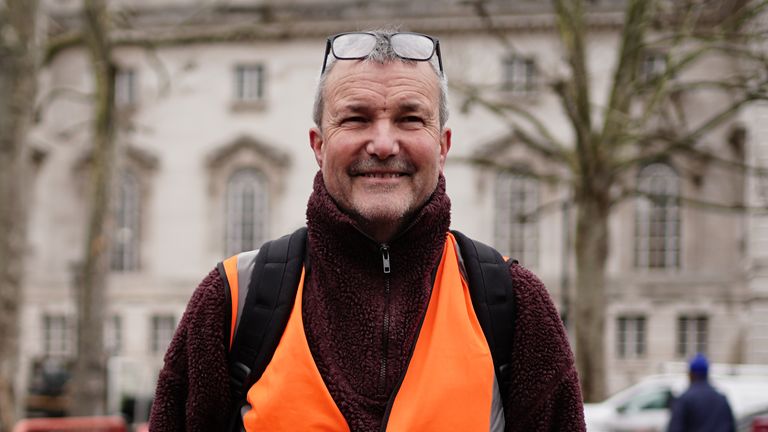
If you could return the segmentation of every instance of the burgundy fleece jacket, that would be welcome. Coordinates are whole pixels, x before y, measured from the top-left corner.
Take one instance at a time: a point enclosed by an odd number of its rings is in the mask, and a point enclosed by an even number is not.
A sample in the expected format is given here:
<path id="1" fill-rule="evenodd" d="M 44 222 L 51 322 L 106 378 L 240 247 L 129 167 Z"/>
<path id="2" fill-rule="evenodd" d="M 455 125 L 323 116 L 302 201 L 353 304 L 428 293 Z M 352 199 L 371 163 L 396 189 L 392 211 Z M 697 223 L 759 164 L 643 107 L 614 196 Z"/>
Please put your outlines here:
<path id="1" fill-rule="evenodd" d="M 310 350 L 328 390 L 353 431 L 379 431 L 390 394 L 407 367 L 408 356 L 417 336 L 418 327 L 429 300 L 432 271 L 439 262 L 450 222 L 450 201 L 445 193 L 445 182 L 441 175 L 438 187 L 427 203 L 402 232 L 387 245 L 392 273 L 383 273 L 381 245 L 362 233 L 350 218 L 338 208 L 325 189 L 321 175 L 317 175 L 307 211 L 309 261 L 311 265 L 302 311 Z M 517 313 L 510 368 L 510 388 L 500 389 L 509 396 L 505 407 L 506 431 L 585 431 L 582 402 L 572 354 L 560 319 L 543 284 L 531 273 L 519 265 L 510 265 L 510 272 L 515 282 Z M 228 327 L 223 283 L 217 270 L 213 270 L 195 290 L 167 353 L 159 378 L 150 420 L 150 431 L 224 431 L 229 407 L 227 356 Z"/>

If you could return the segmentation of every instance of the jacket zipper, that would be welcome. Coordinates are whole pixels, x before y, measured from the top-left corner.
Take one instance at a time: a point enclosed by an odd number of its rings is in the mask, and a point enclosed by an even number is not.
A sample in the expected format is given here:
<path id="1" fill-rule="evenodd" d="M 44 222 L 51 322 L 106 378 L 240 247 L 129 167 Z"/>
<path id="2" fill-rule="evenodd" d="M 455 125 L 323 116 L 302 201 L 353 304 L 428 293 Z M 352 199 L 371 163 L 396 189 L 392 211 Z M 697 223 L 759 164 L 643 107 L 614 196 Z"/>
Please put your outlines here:
<path id="1" fill-rule="evenodd" d="M 380 363 L 379 386 L 379 393 L 385 396 L 386 388 L 386 380 L 388 363 L 388 343 L 390 319 L 389 302 L 390 304 L 390 277 L 391 269 L 389 251 L 388 245 L 382 244 L 380 248 L 382 259 L 383 272 L 385 275 L 385 291 L 384 289 L 385 303 L 383 320 L 382 343 L 382 349 L 383 355 Z"/>
<path id="2" fill-rule="evenodd" d="M 396 397 L 407 373 L 407 367 L 401 374 L 389 398 L 382 421 L 380 429 L 380 432 L 386 432 L 392 408 Z M 409 349 L 407 365 L 409 365 L 414 352 L 417 341 L 426 316 L 426 311 L 420 321 L 416 331 L 416 338 Z M 430 299 L 432 294 L 431 290 L 434 288 L 434 274 L 430 291 Z"/>

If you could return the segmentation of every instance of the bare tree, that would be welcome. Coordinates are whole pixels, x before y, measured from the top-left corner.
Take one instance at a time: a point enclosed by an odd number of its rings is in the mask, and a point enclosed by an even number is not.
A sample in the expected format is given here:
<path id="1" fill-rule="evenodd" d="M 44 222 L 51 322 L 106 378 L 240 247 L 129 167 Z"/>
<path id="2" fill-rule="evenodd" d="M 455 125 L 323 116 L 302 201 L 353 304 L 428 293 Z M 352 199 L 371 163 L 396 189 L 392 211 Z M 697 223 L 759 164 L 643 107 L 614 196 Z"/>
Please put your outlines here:
<path id="1" fill-rule="evenodd" d="M 33 116 L 33 103 L 37 89 L 37 72 L 39 52 L 36 42 L 38 4 L 36 0 L 8 0 L 0 4 L 0 430 L 10 431 L 14 424 L 17 402 L 17 394 L 14 390 L 14 381 L 18 371 L 19 321 L 22 293 L 21 289 L 26 245 L 27 184 L 32 160 L 26 134 Z"/>
<path id="2" fill-rule="evenodd" d="M 743 134 L 739 128 L 733 128 L 732 145 L 737 151 L 716 153 L 704 144 L 708 134 L 733 122 L 740 110 L 749 104 L 766 98 L 766 55 L 748 42 L 765 35 L 755 24 L 767 5 L 763 0 L 626 0 L 614 72 L 606 101 L 595 100 L 594 81 L 587 64 L 589 27 L 589 3 L 582 0 L 552 0 L 553 11 L 566 65 L 566 72 L 552 78 L 548 87 L 557 97 L 571 129 L 572 143 L 560 142 L 553 132 L 556 125 L 540 118 L 523 104 L 503 103 L 492 93 L 470 86 L 463 87 L 467 106 L 480 105 L 494 113 L 509 125 L 514 141 L 548 162 L 550 171 L 526 174 L 559 182 L 569 189 L 575 208 L 575 295 L 570 299 L 575 337 L 576 360 L 586 401 L 595 401 L 605 397 L 605 345 L 606 267 L 610 241 L 608 221 L 617 203 L 628 198 L 643 196 L 651 200 L 670 199 L 704 207 L 743 211 L 747 208 L 741 202 L 710 202 L 683 196 L 653 196 L 629 180 L 640 167 L 663 158 L 716 165 L 746 175 L 764 175 L 764 170 L 748 166 L 743 159 Z M 731 74 L 691 79 L 685 74 L 705 60 L 718 57 L 730 59 L 736 65 Z M 689 116 L 686 105 L 697 92 L 719 94 L 725 104 L 705 108 L 706 115 Z M 487 0 L 469 1 L 485 20 L 488 29 L 509 47 L 505 33 L 496 27 Z M 642 72 L 643 63 L 651 52 L 664 52 L 662 69 Z M 504 170 L 516 169 L 499 164 L 497 157 L 475 157 L 471 162 Z"/>
<path id="3" fill-rule="evenodd" d="M 106 380 L 106 360 L 103 337 L 105 298 L 107 284 L 110 206 L 115 149 L 114 83 L 115 79 L 115 68 L 112 58 L 112 50 L 109 38 L 109 15 L 104 0 L 83 0 L 83 40 L 90 56 L 94 82 L 92 141 L 92 155 L 90 167 L 90 204 L 85 247 L 81 273 L 77 283 L 78 339 L 78 352 L 73 379 L 74 389 L 74 413 L 82 415 L 103 414 L 105 410 Z"/>

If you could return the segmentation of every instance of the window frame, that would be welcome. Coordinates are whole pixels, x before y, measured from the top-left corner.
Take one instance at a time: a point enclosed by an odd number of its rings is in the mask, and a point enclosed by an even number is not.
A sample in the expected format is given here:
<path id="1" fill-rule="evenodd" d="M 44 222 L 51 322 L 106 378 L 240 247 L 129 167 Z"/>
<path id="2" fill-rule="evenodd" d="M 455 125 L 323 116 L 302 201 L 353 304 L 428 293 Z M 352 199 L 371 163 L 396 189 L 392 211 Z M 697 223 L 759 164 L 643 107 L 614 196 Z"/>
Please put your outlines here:
<path id="1" fill-rule="evenodd" d="M 505 57 L 502 61 L 502 79 L 501 88 L 504 92 L 515 95 L 529 95 L 535 92 L 537 88 L 538 70 L 535 57 L 517 54 L 512 54 Z"/>
<path id="2" fill-rule="evenodd" d="M 663 162 L 655 162 L 645 166 L 637 173 L 637 187 L 641 194 L 646 194 L 651 196 L 640 196 L 636 201 L 634 228 L 634 267 L 638 269 L 657 271 L 679 270 L 682 266 L 682 209 L 680 200 L 681 190 L 681 181 L 680 177 L 671 165 Z"/>
<path id="3" fill-rule="evenodd" d="M 171 341 L 176 330 L 177 324 L 175 315 L 171 313 L 155 313 L 150 316 L 150 323 L 149 352 L 156 355 L 165 353 Z M 167 324 L 170 323 L 170 326 L 161 326 Z"/>
<path id="4" fill-rule="evenodd" d="M 233 171 L 227 178 L 224 193 L 224 220 L 225 224 L 224 237 L 225 256 L 229 256 L 244 251 L 256 249 L 267 240 L 269 225 L 269 183 L 267 175 L 257 168 L 253 167 L 245 167 Z M 242 201 L 248 198 L 244 195 L 249 192 L 242 189 L 249 186 L 253 187 L 252 197 L 253 201 L 253 212 L 250 222 L 252 227 L 250 240 L 245 238 L 248 234 L 244 234 L 244 225 L 247 217 L 244 213 Z M 252 184 L 232 184 L 236 181 L 240 182 L 244 180 L 254 180 Z M 236 188 L 240 190 L 232 190 Z"/>
<path id="5" fill-rule="evenodd" d="M 618 316 L 616 321 L 617 329 L 617 342 L 616 347 L 617 353 L 617 357 L 621 359 L 641 359 L 647 357 L 647 350 L 648 346 L 647 341 L 647 316 L 640 314 L 626 314 Z"/>
<path id="6" fill-rule="evenodd" d="M 114 97 L 115 106 L 121 108 L 128 108 L 136 106 L 138 103 L 138 73 L 135 68 L 129 67 L 122 67 L 117 69 L 115 75 L 114 88 L 115 92 Z"/>
<path id="7" fill-rule="evenodd" d="M 494 211 L 495 217 L 494 235 L 497 248 L 505 255 L 518 260 L 527 267 L 535 268 L 539 265 L 540 245 L 540 219 L 538 213 L 541 197 L 541 183 L 537 180 L 528 176 L 501 172 L 497 175 L 495 183 Z M 525 215 L 525 220 L 519 220 Z"/>
<path id="8" fill-rule="evenodd" d="M 113 205 L 114 228 L 112 241 L 110 247 L 110 271 L 122 273 L 135 272 L 140 270 L 141 254 L 141 237 L 143 202 L 142 182 L 132 169 L 125 169 L 120 172 L 116 188 L 116 196 Z"/>
<path id="9" fill-rule="evenodd" d="M 708 354 L 710 331 L 710 319 L 706 314 L 700 313 L 694 313 L 690 314 L 682 314 L 677 317 L 675 347 L 675 353 L 678 358 L 685 359 L 689 358 L 697 354 Z"/>
<path id="10" fill-rule="evenodd" d="M 123 350 L 124 337 L 122 316 L 118 314 L 115 314 L 108 317 L 107 322 L 104 328 L 104 347 L 106 352 L 113 356 L 119 355 Z"/>
<path id="11" fill-rule="evenodd" d="M 258 105 L 263 103 L 266 99 L 266 67 L 264 63 L 260 62 L 255 62 L 251 63 L 239 63 L 234 66 L 234 102 L 238 104 L 246 104 L 244 105 L 254 104 Z"/>
<path id="12" fill-rule="evenodd" d="M 50 357 L 69 357 L 74 355 L 76 351 L 76 345 L 73 339 L 74 333 L 72 318 L 67 313 L 47 312 L 42 314 L 42 350 L 45 356 Z M 55 327 L 53 323 L 58 323 Z"/>
<path id="13" fill-rule="evenodd" d="M 638 77 L 641 83 L 646 84 L 652 83 L 667 73 L 669 65 L 669 57 L 666 53 L 658 51 L 647 51 L 643 56 L 640 63 L 638 73 Z"/>

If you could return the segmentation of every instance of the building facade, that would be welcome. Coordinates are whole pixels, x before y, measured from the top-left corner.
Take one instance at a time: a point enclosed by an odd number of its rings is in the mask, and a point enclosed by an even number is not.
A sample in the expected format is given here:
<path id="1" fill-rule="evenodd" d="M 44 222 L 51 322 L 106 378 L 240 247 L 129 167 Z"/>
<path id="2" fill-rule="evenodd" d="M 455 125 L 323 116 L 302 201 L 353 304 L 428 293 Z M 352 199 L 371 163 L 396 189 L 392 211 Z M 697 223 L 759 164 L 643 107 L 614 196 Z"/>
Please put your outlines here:
<path id="1" fill-rule="evenodd" d="M 340 31 L 378 27 L 391 23 L 439 37 L 448 81 L 494 89 L 500 100 L 524 105 L 546 121 L 553 135 L 567 143 L 572 131 L 548 83 L 564 69 L 552 12 L 535 1 L 491 2 L 495 23 L 512 42 L 513 50 L 500 43 L 469 5 L 451 1 L 243 1 L 147 0 L 111 3 L 123 23 L 115 29 L 116 98 L 119 114 L 118 148 L 105 327 L 109 352 L 109 409 L 118 411 L 126 399 L 149 400 L 165 349 L 195 287 L 220 259 L 303 226 L 306 204 L 317 167 L 308 141 L 313 99 L 327 36 Z M 636 197 L 617 204 L 611 220 L 608 304 L 605 333 L 609 391 L 617 390 L 673 361 L 704 351 L 716 362 L 768 364 L 768 219 L 755 213 L 711 211 L 676 199 L 653 200 Z M 19 385 L 26 389 L 37 368 L 52 358 L 65 362 L 76 355 L 74 272 L 81 258 L 85 235 L 91 80 L 87 55 L 80 46 L 59 49 L 41 72 L 41 116 L 30 140 L 47 155 L 31 187 L 32 204 L 22 343 L 23 366 Z M 452 87 L 450 101 L 453 144 L 446 166 L 447 189 L 453 203 L 452 226 L 513 256 L 540 275 L 567 319 L 567 297 L 574 279 L 571 191 L 561 185 L 474 166 L 463 161 L 480 154 L 531 167 L 547 164 L 516 145 L 505 123 L 483 108 L 463 109 L 465 94 Z M 646 165 L 627 179 L 651 194 L 677 194 L 764 207 L 764 185 L 721 167 L 672 159 Z M 605 100 L 613 71 L 621 22 L 620 1 L 597 1 L 590 19 L 589 64 L 597 100 Z M 721 127 L 703 138 L 710 150 L 765 163 L 766 108 L 754 107 L 734 119 L 747 133 L 745 149 L 732 144 L 734 126 Z M 77 0 L 49 1 L 48 32 L 61 36 L 77 29 Z M 732 66 L 716 59 L 701 66 L 698 73 L 728 72 Z M 688 100 L 694 119 L 697 105 L 717 104 L 721 100 Z M 659 66 L 658 58 L 648 57 L 648 72 Z"/>

